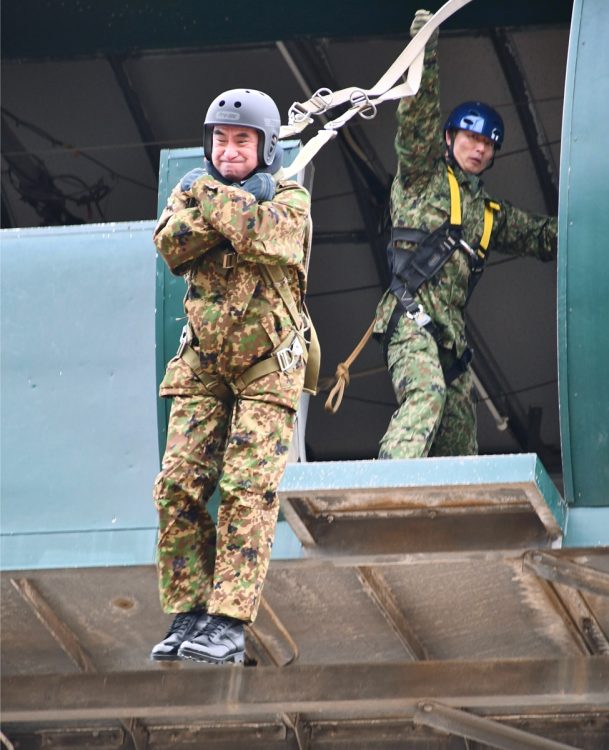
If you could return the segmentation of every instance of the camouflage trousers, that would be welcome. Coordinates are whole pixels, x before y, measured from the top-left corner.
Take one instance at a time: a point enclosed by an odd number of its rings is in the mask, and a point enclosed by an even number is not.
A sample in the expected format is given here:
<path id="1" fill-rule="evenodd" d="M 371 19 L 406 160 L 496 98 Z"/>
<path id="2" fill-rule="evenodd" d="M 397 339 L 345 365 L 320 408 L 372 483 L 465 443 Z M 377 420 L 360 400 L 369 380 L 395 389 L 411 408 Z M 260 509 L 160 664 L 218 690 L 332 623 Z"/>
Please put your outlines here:
<path id="1" fill-rule="evenodd" d="M 161 602 L 164 611 L 170 613 L 202 608 L 213 614 L 229 615 L 250 623 L 255 619 L 269 562 L 279 507 L 276 489 L 284 471 L 295 420 L 295 411 L 275 403 L 238 397 L 231 406 L 211 396 L 191 396 L 174 398 L 169 422 L 167 443 L 161 470 L 155 482 L 154 498 L 159 516 L 158 567 Z M 208 511 L 207 504 L 217 486 L 219 490 L 220 502 L 217 526 Z"/>
<path id="2" fill-rule="evenodd" d="M 476 415 L 472 376 L 468 370 L 446 387 L 442 366 L 448 367 L 453 359 L 452 352 L 438 347 L 433 337 L 425 330 L 418 327 L 414 321 L 402 316 L 392 337 L 388 350 L 388 366 L 398 404 L 385 434 L 380 442 L 379 459 L 413 458 L 431 456 L 470 455 L 477 454 Z"/>

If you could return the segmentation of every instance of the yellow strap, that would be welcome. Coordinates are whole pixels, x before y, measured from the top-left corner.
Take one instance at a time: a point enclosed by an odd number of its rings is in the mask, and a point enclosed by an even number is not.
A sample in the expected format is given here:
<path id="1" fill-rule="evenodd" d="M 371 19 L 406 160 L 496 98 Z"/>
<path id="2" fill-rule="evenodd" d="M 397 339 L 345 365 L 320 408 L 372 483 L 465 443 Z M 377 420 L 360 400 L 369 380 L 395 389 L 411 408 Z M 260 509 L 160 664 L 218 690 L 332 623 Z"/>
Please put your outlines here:
<path id="1" fill-rule="evenodd" d="M 494 213 L 500 210 L 500 204 L 491 200 L 485 202 L 483 231 L 479 246 L 477 253 L 480 258 L 484 258 L 490 242 L 494 219 Z M 447 165 L 447 174 L 450 191 L 450 223 L 454 226 L 460 226 L 462 222 L 461 209 L 460 192 L 457 179 L 451 167 Z"/>
<path id="2" fill-rule="evenodd" d="M 447 166 L 447 173 L 450 191 L 450 223 L 454 226 L 461 226 L 462 222 L 461 209 L 460 192 L 457 179 L 451 167 Z"/>
<path id="3" fill-rule="evenodd" d="M 482 259 L 485 255 L 489 244 L 493 226 L 495 212 L 500 210 L 500 204 L 494 201 L 486 201 L 484 212 L 484 220 L 483 233 L 479 245 L 478 254 Z"/>

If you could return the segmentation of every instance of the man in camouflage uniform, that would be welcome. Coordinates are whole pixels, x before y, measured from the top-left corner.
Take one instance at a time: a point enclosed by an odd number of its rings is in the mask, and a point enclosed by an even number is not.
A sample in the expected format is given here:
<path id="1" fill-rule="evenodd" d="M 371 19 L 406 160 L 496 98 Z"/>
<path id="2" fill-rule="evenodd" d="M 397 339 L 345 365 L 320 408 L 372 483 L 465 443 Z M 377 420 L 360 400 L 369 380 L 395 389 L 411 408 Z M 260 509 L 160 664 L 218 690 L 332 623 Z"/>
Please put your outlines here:
<path id="1" fill-rule="evenodd" d="M 302 322 L 295 320 L 267 271 L 278 268 L 299 314 L 305 285 L 304 244 L 310 218 L 310 195 L 296 181 L 275 182 L 272 176 L 281 166 L 280 115 L 272 99 L 256 90 L 235 89 L 219 95 L 209 108 L 204 124 L 205 167 L 188 173 L 174 189 L 154 232 L 155 246 L 174 272 L 184 274 L 188 287 L 185 302 L 188 323 L 177 356 L 170 361 L 160 389 L 161 396 L 173 398 L 165 455 L 153 492 L 159 516 L 158 566 L 161 603 L 165 612 L 177 614 L 166 637 L 152 649 L 152 660 L 188 658 L 216 663 L 244 661 L 243 625 L 255 619 L 269 561 L 278 511 L 276 489 L 284 470 L 305 372 Z M 217 486 L 221 497 L 217 526 L 205 507 Z"/>
<path id="2" fill-rule="evenodd" d="M 492 202 L 484 188 L 479 175 L 492 164 L 496 148 L 500 148 L 503 136 L 503 122 L 495 110 L 479 102 L 466 102 L 454 109 L 444 127 L 444 139 L 440 138 L 439 78 L 436 33 L 427 44 L 423 77 L 418 95 L 400 100 L 397 112 L 398 125 L 395 143 L 399 166 L 391 190 L 391 215 L 394 228 L 415 228 L 425 233 L 433 232 L 449 219 L 452 204 L 446 166 L 452 167 L 457 181 L 462 213 L 461 237 L 464 241 L 437 273 L 412 295 L 414 306 L 405 312 L 391 289 L 386 292 L 378 306 L 375 332 L 384 343 L 388 367 L 398 402 L 398 407 L 380 444 L 379 458 L 401 458 L 477 454 L 475 405 L 472 378 L 467 366 L 470 357 L 465 334 L 464 313 L 472 271 L 471 250 L 481 247 L 485 205 L 495 206 L 489 249 L 517 255 L 530 255 L 544 261 L 555 258 L 557 237 L 556 218 L 530 215 L 506 202 Z M 432 15 L 427 11 L 417 11 L 411 27 L 412 37 Z M 395 254 L 413 252 L 417 242 L 395 241 Z M 391 286 L 399 286 L 395 276 Z"/>

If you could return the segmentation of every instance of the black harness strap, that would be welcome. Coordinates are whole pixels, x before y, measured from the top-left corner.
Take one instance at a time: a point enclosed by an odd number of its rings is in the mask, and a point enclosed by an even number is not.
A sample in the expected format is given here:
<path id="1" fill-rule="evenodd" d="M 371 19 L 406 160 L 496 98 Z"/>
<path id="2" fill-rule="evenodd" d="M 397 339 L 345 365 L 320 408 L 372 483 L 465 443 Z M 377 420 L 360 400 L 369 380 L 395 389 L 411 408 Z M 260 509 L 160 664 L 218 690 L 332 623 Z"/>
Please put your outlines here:
<path id="1" fill-rule="evenodd" d="M 438 332 L 431 319 L 415 299 L 415 295 L 423 284 L 433 280 L 455 251 L 460 248 L 468 251 L 470 272 L 466 304 L 483 272 L 492 230 L 494 212 L 500 210 L 499 204 L 488 200 L 485 205 L 483 234 L 476 252 L 462 239 L 461 206 L 459 186 L 453 171 L 449 165 L 447 171 L 451 199 L 450 218 L 432 233 L 409 227 L 392 227 L 390 240 L 387 250 L 392 279 L 389 288 L 396 298 L 397 302 L 382 338 L 383 356 L 387 365 L 389 344 L 401 317 L 405 314 L 416 322 L 420 328 L 424 328 L 438 341 Z M 462 356 L 458 358 L 447 368 L 442 368 L 447 386 L 465 371 L 472 358 L 472 350 L 466 349 Z M 416 248 L 410 250 L 396 246 L 397 241 L 415 244 Z"/>

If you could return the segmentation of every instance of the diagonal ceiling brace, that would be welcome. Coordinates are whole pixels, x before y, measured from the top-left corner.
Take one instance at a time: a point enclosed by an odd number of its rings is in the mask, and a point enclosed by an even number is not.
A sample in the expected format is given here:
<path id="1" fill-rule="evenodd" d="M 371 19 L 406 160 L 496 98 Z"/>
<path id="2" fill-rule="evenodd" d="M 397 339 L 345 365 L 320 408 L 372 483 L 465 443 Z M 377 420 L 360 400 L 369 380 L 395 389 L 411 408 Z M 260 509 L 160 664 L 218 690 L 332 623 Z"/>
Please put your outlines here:
<path id="1" fill-rule="evenodd" d="M 525 554 L 523 559 L 524 567 L 532 571 L 538 576 L 544 579 L 602 596 L 609 596 L 609 573 L 604 571 L 541 551 L 530 551 Z"/>
<path id="2" fill-rule="evenodd" d="M 518 57 L 515 46 L 506 29 L 502 28 L 492 28 L 489 33 L 494 49 L 512 95 L 539 183 L 545 202 L 546 210 L 549 214 L 556 215 L 558 208 L 558 192 L 555 176 L 555 168 L 544 150 L 547 139 L 536 110 L 533 96 L 527 84 L 525 74 Z"/>
<path id="3" fill-rule="evenodd" d="M 465 711 L 448 707 L 442 704 L 430 702 L 425 702 L 418 705 L 414 714 L 413 721 L 415 725 L 422 725 L 478 742 L 484 743 L 499 750 L 578 750 L 572 746 L 540 737 L 516 728 L 511 727 L 496 721 L 478 716 Z"/>
<path id="4" fill-rule="evenodd" d="M 38 590 L 32 581 L 27 578 L 12 578 L 11 583 L 24 600 L 32 609 L 38 619 L 49 632 L 63 650 L 81 672 L 88 674 L 94 674 L 98 671 L 93 661 L 81 644 L 77 636 L 72 630 L 56 613 Z M 148 732 L 143 723 L 137 718 L 119 720 L 121 725 L 134 750 L 147 750 L 148 744 Z"/>
<path id="5" fill-rule="evenodd" d="M 142 141 L 156 181 L 158 178 L 160 151 L 159 147 L 155 145 L 156 139 L 149 119 L 146 114 L 140 98 L 135 89 L 125 67 L 125 57 L 110 54 L 107 59 L 130 112 Z"/>
<path id="6" fill-rule="evenodd" d="M 364 566 L 359 566 L 356 571 L 363 588 L 381 612 L 402 644 L 411 659 L 416 660 L 428 660 L 428 653 L 417 637 L 398 605 L 394 595 L 382 574 L 372 567 Z"/>
<path id="7" fill-rule="evenodd" d="M 286 726 L 293 731 L 297 744 L 299 750 L 309 750 L 311 743 L 311 726 L 309 722 L 305 721 L 301 715 L 297 713 L 295 714 L 282 714 L 282 720 Z"/>

